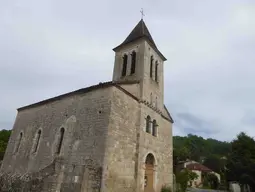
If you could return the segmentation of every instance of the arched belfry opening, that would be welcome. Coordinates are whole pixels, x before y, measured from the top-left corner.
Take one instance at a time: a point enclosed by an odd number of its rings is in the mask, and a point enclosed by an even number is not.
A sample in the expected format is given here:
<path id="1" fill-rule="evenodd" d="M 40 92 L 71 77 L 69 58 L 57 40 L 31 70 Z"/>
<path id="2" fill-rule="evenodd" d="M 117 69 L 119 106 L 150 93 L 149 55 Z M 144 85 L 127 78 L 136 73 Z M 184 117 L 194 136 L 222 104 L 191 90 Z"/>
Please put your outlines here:
<path id="1" fill-rule="evenodd" d="M 122 74 L 123 77 L 126 76 L 127 64 L 128 60 L 128 56 L 125 54 L 123 57 L 123 61 Z"/>
<path id="2" fill-rule="evenodd" d="M 143 19 L 141 19 L 137 25 L 136 25 L 123 42 L 113 49 L 115 53 L 115 58 L 113 74 L 113 81 L 123 80 L 123 77 L 128 77 L 126 79 L 141 81 L 142 79 L 146 79 L 148 75 L 150 79 L 158 82 L 160 76 L 163 71 L 158 69 L 162 65 L 166 59 L 157 47 Z M 149 83 L 148 86 L 143 86 L 143 89 L 148 89 L 150 85 Z M 161 65 L 156 66 L 156 59 Z M 145 55 L 150 57 L 146 59 Z M 127 55 L 123 55 L 124 52 Z"/>
<path id="3" fill-rule="evenodd" d="M 144 184 L 144 192 L 154 192 L 154 184 L 155 180 L 154 182 L 155 168 L 155 159 L 153 155 L 154 154 L 149 153 L 146 158 L 145 163 L 145 167 Z"/>

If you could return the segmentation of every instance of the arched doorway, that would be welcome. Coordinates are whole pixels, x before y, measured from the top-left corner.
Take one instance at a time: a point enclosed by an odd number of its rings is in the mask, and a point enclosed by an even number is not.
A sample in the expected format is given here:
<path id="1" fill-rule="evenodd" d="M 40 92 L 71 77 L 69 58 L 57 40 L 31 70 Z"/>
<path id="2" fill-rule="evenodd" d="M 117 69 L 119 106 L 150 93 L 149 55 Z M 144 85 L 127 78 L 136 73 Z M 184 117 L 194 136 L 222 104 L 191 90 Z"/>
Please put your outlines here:
<path id="1" fill-rule="evenodd" d="M 150 153 L 149 153 L 146 158 L 145 163 L 145 168 L 144 185 L 144 192 L 154 192 L 154 172 L 155 160 L 154 156 Z"/>

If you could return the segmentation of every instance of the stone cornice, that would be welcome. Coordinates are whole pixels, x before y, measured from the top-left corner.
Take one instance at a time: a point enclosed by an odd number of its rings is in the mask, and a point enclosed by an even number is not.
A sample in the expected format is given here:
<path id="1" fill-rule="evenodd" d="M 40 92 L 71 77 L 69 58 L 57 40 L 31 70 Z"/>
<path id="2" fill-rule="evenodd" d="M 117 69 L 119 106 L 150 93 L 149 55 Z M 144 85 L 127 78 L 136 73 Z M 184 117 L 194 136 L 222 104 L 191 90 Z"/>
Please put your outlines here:
<path id="1" fill-rule="evenodd" d="M 162 116 L 160 117 L 162 117 L 168 121 L 172 123 L 173 123 L 172 117 L 171 119 L 170 119 L 163 114 L 163 112 L 154 106 L 149 102 L 145 100 L 139 100 L 140 103 L 142 103 L 147 106 L 160 115 Z"/>

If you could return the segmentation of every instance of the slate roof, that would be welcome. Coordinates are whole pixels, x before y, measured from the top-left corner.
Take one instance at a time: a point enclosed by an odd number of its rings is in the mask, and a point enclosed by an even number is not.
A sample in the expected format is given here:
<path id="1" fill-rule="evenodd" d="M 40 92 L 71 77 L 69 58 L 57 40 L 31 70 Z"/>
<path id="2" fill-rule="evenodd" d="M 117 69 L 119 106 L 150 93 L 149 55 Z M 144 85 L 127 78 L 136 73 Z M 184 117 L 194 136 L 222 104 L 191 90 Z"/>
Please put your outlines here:
<path id="1" fill-rule="evenodd" d="M 167 114 L 169 117 L 172 123 L 174 123 L 174 121 L 170 113 L 165 105 L 164 106 L 165 111 L 166 109 Z"/>
<path id="2" fill-rule="evenodd" d="M 118 46 L 113 49 L 115 51 L 119 48 L 130 43 L 142 38 L 145 38 L 149 43 L 162 58 L 165 62 L 166 58 L 163 55 L 158 49 L 147 27 L 142 18 L 137 25 L 134 28 L 125 40 Z"/>
<path id="3" fill-rule="evenodd" d="M 38 106 L 49 103 L 53 101 L 59 100 L 66 97 L 73 95 L 85 93 L 101 88 L 103 88 L 117 85 L 128 84 L 136 84 L 140 82 L 136 80 L 131 80 L 133 81 L 115 81 L 101 82 L 98 84 L 94 85 L 84 88 L 80 89 L 67 93 L 54 97 L 35 103 L 25 106 L 21 107 L 17 109 L 19 111 L 30 108 Z M 137 98 L 127 91 L 124 92 L 130 95 L 135 99 L 138 100 L 138 98 Z"/>
<path id="4" fill-rule="evenodd" d="M 18 108 L 17 110 L 18 112 L 23 110 L 35 107 L 42 105 L 47 104 L 54 101 L 60 100 L 63 98 L 71 96 L 85 93 L 99 89 L 109 87 L 114 86 L 125 93 L 126 94 L 133 98 L 135 100 L 139 102 L 140 101 L 139 98 L 138 98 L 125 89 L 120 86 L 120 85 L 127 84 L 137 84 L 140 82 L 136 80 L 131 80 L 129 81 L 116 81 L 100 82 L 99 84 L 93 85 L 89 87 L 84 88 L 74 91 L 64 94 L 54 97 L 35 103 L 22 107 Z M 167 120 L 173 123 L 173 120 L 170 114 L 169 115 L 168 113 L 169 117 L 167 117 L 162 114 L 161 115 L 162 117 Z"/>

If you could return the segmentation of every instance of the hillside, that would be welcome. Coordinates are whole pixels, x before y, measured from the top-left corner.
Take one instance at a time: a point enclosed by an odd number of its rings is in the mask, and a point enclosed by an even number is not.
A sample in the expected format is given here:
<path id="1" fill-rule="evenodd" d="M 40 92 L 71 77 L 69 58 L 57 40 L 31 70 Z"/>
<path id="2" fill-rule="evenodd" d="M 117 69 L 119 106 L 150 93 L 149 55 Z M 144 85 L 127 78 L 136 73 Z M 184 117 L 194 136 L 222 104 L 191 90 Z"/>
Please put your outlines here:
<path id="1" fill-rule="evenodd" d="M 174 154 L 174 164 L 178 163 L 176 162 L 182 161 L 188 159 L 194 160 L 200 162 L 204 164 L 208 167 L 217 172 L 220 172 L 221 168 L 222 160 L 223 159 L 231 152 L 231 144 L 227 142 L 224 142 L 213 139 L 205 139 L 202 137 L 190 134 L 189 135 L 184 137 L 178 136 L 174 136 L 173 138 Z"/>
<path id="2" fill-rule="evenodd" d="M 2 160 L 5 152 L 5 150 L 7 146 L 9 138 L 11 134 L 11 130 L 1 130 L 0 133 L 0 161 Z"/>

